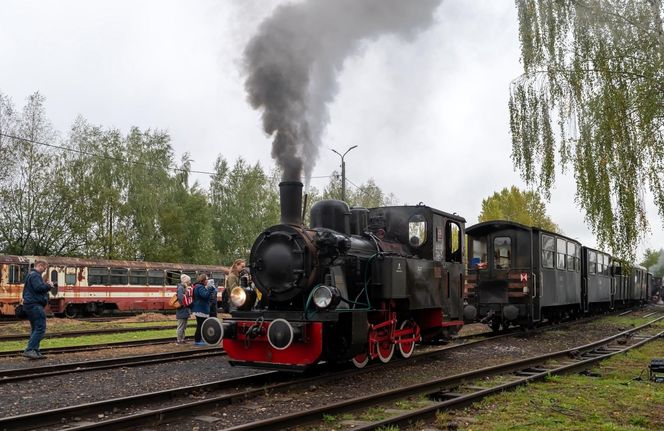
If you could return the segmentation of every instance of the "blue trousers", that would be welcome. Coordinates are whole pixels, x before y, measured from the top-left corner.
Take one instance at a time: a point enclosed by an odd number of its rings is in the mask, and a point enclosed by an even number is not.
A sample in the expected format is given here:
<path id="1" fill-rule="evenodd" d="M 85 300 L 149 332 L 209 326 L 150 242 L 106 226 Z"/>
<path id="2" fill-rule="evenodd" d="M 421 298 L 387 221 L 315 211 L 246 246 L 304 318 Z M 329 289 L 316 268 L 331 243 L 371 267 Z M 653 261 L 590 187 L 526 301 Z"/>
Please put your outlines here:
<path id="1" fill-rule="evenodd" d="M 46 330 L 46 317 L 44 307 L 39 304 L 25 304 L 24 308 L 31 326 L 31 332 L 26 351 L 33 350 L 38 351 L 40 342 L 44 338 Z"/>

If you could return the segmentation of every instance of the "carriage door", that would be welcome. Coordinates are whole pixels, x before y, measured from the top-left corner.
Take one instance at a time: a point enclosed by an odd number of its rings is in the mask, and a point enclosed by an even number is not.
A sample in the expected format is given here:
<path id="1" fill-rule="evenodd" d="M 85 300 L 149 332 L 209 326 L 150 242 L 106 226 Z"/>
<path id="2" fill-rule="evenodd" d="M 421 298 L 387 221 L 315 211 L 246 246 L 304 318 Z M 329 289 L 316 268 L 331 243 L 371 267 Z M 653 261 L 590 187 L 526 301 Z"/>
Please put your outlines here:
<path id="1" fill-rule="evenodd" d="M 450 317 L 454 319 L 462 319 L 463 314 L 464 278 L 463 251 L 463 231 L 461 225 L 455 221 L 447 220 L 445 226 L 445 263 L 447 288 L 444 293 L 446 296 L 446 300 L 450 305 Z"/>

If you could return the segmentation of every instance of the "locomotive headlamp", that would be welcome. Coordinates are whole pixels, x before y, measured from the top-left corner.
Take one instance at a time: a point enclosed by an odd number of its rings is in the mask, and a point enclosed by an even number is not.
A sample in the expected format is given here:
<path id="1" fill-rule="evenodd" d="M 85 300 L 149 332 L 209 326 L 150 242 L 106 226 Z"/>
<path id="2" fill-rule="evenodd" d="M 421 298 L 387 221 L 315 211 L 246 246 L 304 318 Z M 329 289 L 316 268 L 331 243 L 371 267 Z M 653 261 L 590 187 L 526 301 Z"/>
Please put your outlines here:
<path id="1" fill-rule="evenodd" d="M 230 300 L 232 304 L 236 307 L 241 310 L 246 310 L 251 309 L 256 299 L 256 292 L 250 287 L 235 286 L 231 291 L 230 296 Z"/>
<path id="2" fill-rule="evenodd" d="M 337 288 L 333 286 L 319 285 L 314 291 L 312 297 L 313 301 L 317 308 L 322 309 L 334 309 L 340 303 L 341 296 Z"/>

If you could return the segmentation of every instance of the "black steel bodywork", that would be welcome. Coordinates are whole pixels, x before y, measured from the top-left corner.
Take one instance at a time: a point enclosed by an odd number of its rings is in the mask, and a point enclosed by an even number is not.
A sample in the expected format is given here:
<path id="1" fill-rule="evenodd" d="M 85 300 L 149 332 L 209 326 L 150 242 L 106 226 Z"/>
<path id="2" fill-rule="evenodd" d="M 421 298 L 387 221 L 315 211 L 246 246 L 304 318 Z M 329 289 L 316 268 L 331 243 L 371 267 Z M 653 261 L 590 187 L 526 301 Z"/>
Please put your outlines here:
<path id="1" fill-rule="evenodd" d="M 581 244 L 575 240 L 550 232 L 507 221 L 490 221 L 471 226 L 466 231 L 468 238 L 468 303 L 477 309 L 478 318 L 496 328 L 510 324 L 530 326 L 544 319 L 557 318 L 566 313 L 579 313 L 581 306 L 581 266 L 580 262 Z"/>

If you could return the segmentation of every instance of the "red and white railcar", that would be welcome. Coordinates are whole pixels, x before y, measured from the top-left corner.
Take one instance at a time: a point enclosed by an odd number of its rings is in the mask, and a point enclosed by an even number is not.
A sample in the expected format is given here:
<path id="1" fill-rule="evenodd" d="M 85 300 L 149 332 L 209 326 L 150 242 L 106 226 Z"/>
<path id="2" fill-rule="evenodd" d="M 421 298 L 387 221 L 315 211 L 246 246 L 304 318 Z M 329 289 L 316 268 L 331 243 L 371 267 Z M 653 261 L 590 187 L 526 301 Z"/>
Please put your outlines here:
<path id="1" fill-rule="evenodd" d="M 45 258 L 50 265 L 43 276 L 59 286 L 57 295 L 51 294 L 47 311 L 72 317 L 82 314 L 98 314 L 106 310 L 135 311 L 156 311 L 169 309 L 168 301 L 175 292 L 182 273 L 189 274 L 193 281 L 199 273 L 206 273 L 221 286 L 228 271 L 228 267 L 207 265 L 130 261 L 90 259 L 51 256 Z M 15 306 L 20 302 L 25 277 L 37 257 L 31 256 L 0 255 L 0 315 L 13 315 Z"/>

